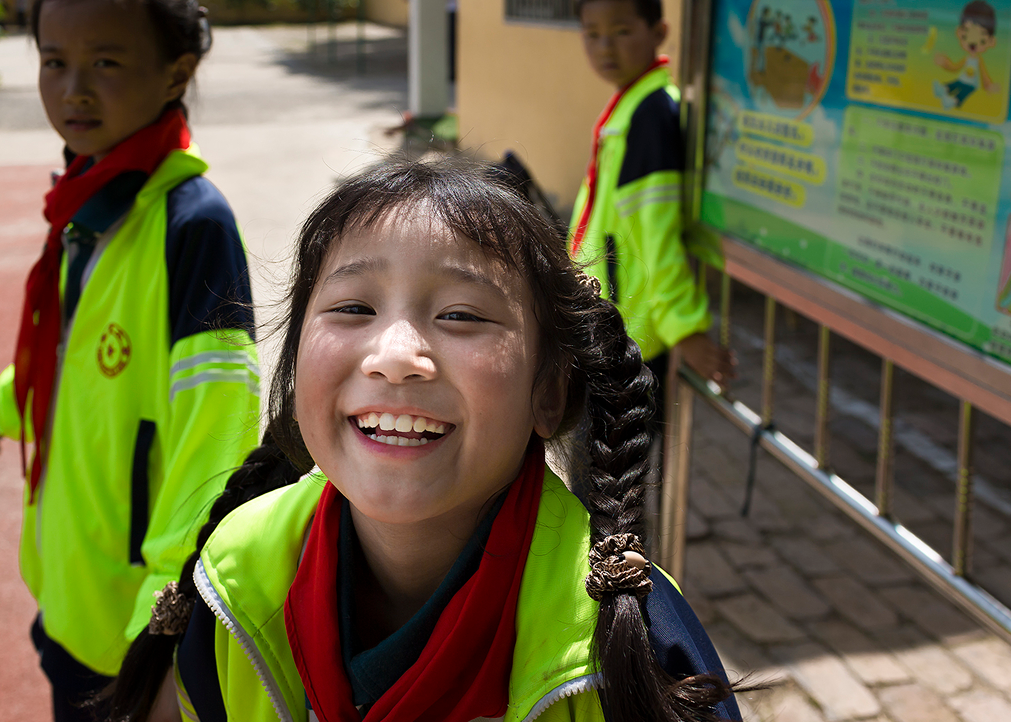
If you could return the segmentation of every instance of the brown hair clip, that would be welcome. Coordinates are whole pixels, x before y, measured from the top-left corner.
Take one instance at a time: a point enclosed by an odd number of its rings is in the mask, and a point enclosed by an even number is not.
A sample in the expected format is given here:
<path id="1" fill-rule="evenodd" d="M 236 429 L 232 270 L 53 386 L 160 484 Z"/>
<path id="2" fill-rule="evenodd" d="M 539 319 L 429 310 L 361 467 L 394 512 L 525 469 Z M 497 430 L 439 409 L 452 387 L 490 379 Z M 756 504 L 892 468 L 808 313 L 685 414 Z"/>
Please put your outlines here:
<path id="1" fill-rule="evenodd" d="M 645 550 L 638 536 L 628 533 L 607 536 L 591 548 L 589 556 L 591 570 L 585 581 L 587 593 L 592 599 L 600 601 L 605 593 L 632 593 L 641 599 L 652 591 L 652 582 L 649 578 L 651 563 L 645 558 Z"/>

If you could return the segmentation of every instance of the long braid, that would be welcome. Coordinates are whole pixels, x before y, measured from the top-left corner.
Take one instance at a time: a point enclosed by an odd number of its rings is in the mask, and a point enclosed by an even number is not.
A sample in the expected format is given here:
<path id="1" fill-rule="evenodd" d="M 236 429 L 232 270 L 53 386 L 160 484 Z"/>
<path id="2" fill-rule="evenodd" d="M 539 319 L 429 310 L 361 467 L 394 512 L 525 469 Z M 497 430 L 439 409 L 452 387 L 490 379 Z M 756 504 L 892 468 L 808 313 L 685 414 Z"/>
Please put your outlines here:
<path id="1" fill-rule="evenodd" d="M 193 572 L 204 545 L 219 523 L 232 511 L 245 502 L 298 480 L 302 471 L 295 467 L 275 441 L 272 431 L 269 427 L 261 444 L 249 454 L 244 462 L 229 478 L 225 488 L 211 507 L 208 520 L 198 532 L 196 549 L 183 565 L 177 589 L 191 609 L 198 595 L 193 579 Z M 152 634 L 146 627 L 132 643 L 125 657 L 118 676 L 99 698 L 98 703 L 109 700 L 109 720 L 118 721 L 142 722 L 148 718 L 165 677 L 171 669 L 174 650 L 182 634 Z"/>
<path id="2" fill-rule="evenodd" d="M 565 296 L 569 303 L 555 305 L 557 328 L 570 329 L 562 344 L 571 361 L 573 391 L 585 399 L 584 412 L 589 420 L 588 448 L 591 462 L 587 500 L 590 516 L 591 546 L 615 535 L 632 534 L 644 538 L 646 479 L 649 469 L 648 454 L 657 383 L 643 362 L 639 348 L 628 336 L 616 306 L 599 298 L 599 285 L 577 272 L 578 281 Z M 638 722 L 645 720 L 708 722 L 718 719 L 713 707 L 733 693 L 734 688 L 716 674 L 702 674 L 678 680 L 667 674 L 657 661 L 650 642 L 640 598 L 630 591 L 602 593 L 592 651 L 604 679 L 601 702 L 612 722 Z"/>

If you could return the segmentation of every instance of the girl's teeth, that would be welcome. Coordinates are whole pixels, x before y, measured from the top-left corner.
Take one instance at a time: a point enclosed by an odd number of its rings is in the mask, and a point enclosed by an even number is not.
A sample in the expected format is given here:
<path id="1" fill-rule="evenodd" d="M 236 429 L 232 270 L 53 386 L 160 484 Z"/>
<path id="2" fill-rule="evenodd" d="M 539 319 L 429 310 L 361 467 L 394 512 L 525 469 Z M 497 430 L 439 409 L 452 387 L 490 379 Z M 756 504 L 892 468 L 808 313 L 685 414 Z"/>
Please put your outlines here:
<path id="1" fill-rule="evenodd" d="M 399 415 L 396 420 L 395 428 L 397 431 L 402 433 L 411 431 L 413 429 L 414 419 L 408 415 Z"/>
<path id="2" fill-rule="evenodd" d="M 360 428 L 371 429 L 378 429 L 384 431 L 396 431 L 402 433 L 407 433 L 412 431 L 416 433 L 427 432 L 436 433 L 441 435 L 446 433 L 446 424 L 437 422 L 423 417 L 416 417 L 406 414 L 396 416 L 388 412 L 380 414 L 371 411 L 368 415 L 357 417 L 357 422 Z"/>
<path id="3" fill-rule="evenodd" d="M 410 446 L 412 447 L 424 445 L 430 442 L 428 439 L 412 439 L 404 437 L 380 435 L 369 435 L 369 438 L 384 444 L 398 446 Z"/>

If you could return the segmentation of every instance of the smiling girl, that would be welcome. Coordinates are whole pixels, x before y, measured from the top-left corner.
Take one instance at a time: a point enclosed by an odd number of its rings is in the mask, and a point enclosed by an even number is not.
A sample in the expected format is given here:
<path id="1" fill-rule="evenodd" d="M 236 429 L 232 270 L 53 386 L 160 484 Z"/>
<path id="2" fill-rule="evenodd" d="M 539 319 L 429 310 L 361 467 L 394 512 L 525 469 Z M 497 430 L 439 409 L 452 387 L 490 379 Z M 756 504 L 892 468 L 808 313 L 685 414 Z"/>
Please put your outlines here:
<path id="1" fill-rule="evenodd" d="M 211 39 L 203 13 L 193 0 L 36 0 L 31 24 L 40 52 L 39 90 L 50 122 L 65 142 L 70 165 L 46 198 L 45 215 L 52 226 L 41 257 L 29 274 L 15 361 L 0 376 L 0 432 L 35 445 L 28 462 L 20 559 L 22 575 L 40 607 L 32 635 L 52 685 L 55 720 L 91 718 L 77 704 L 115 676 L 131 639 L 148 624 L 152 594 L 177 576 L 210 504 L 225 482 L 222 472 L 233 469 L 255 443 L 258 396 L 246 260 L 234 218 L 223 196 L 202 176 L 207 167 L 190 139 L 182 97 Z"/>
<path id="2" fill-rule="evenodd" d="M 358 721 L 612 720 L 740 719 L 731 691 L 714 648 L 671 579 L 642 556 L 643 502 L 653 381 L 616 310 L 590 278 L 573 268 L 561 239 L 527 202 L 479 170 L 446 165 L 388 163 L 343 183 L 306 220 L 296 253 L 280 359 L 271 392 L 269 431 L 264 443 L 230 479 L 177 586 L 164 590 L 149 628 L 131 648 L 114 693 L 114 719 L 161 720 L 189 719 Z M 553 443 L 585 414 L 592 420 L 590 513 L 544 464 L 544 443 Z"/>

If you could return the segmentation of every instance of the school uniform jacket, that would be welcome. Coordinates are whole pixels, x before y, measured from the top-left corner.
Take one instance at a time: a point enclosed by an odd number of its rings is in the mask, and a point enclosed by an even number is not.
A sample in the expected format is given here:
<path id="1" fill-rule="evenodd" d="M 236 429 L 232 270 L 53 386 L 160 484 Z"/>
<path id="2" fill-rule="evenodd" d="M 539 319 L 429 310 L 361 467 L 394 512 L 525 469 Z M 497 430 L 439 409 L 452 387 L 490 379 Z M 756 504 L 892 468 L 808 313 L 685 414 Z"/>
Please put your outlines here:
<path id="1" fill-rule="evenodd" d="M 283 609 L 326 478 L 312 473 L 297 483 L 247 502 L 223 520 L 205 545 L 193 576 L 203 601 L 219 620 L 213 632 L 215 669 L 175 671 L 184 719 L 203 720 L 190 698 L 198 695 L 182 686 L 182 678 L 219 685 L 226 719 L 247 722 L 305 722 L 313 719 L 287 637 Z M 516 613 L 516 639 L 505 722 L 604 721 L 597 692 L 602 678 L 593 670 L 589 653 L 599 605 L 586 594 L 584 580 L 589 571 L 589 516 L 581 504 L 550 470 L 546 471 L 533 537 L 523 573 Z M 671 579 L 654 567 L 654 589 L 647 599 L 650 640 L 660 663 L 670 674 L 680 677 L 708 671 L 723 674 L 722 664 L 703 629 Z M 716 711 L 729 721 L 741 719 L 733 699 L 723 702 Z"/>
<path id="2" fill-rule="evenodd" d="M 64 317 L 50 429 L 28 429 L 28 440 L 49 433 L 50 451 L 34 501 L 26 485 L 20 555 L 21 573 L 39 605 L 43 632 L 80 664 L 103 675 L 116 675 L 131 639 L 148 623 L 154 592 L 177 577 L 215 496 L 258 439 L 258 370 L 254 346 L 250 287 L 244 250 L 232 213 L 222 195 L 201 175 L 208 167 L 195 148 L 171 153 L 150 177 L 121 176 L 85 205 L 74 222 L 107 228 L 97 235 L 85 266 L 79 268 L 66 231 L 60 283 Z M 0 430 L 8 437 L 19 438 L 22 430 L 14 399 L 12 365 L 0 377 Z"/>
<path id="3" fill-rule="evenodd" d="M 596 177 L 592 194 L 589 173 L 584 180 L 574 206 L 570 235 L 574 235 L 585 213 L 589 214 L 586 230 L 572 256 L 602 283 L 602 295 L 614 301 L 622 314 L 630 336 L 638 343 L 647 361 L 694 333 L 707 331 L 711 322 L 705 288 L 696 281 L 688 261 L 689 252 L 707 263 L 722 267 L 721 251 L 711 236 L 693 228 L 690 239 L 683 238 L 682 185 L 685 162 L 684 143 L 679 125 L 680 97 L 665 63 L 649 71 L 612 99 L 613 110 L 600 120 L 596 158 Z"/>

